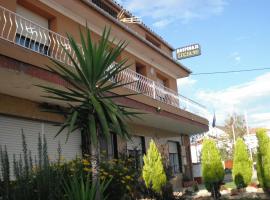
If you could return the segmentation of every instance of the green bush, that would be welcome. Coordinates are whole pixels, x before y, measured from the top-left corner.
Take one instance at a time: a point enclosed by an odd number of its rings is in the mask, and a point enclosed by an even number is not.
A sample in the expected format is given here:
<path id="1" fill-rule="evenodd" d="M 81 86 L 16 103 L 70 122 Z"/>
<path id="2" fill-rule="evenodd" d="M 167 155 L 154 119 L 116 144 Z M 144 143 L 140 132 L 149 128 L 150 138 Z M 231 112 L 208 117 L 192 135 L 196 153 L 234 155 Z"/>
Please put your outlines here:
<path id="1" fill-rule="evenodd" d="M 68 181 L 64 183 L 65 199 L 68 200 L 94 200 L 98 199 L 100 200 L 104 200 L 109 199 L 107 195 L 104 196 L 106 190 L 110 182 L 103 182 L 98 185 L 92 184 L 90 181 L 90 176 L 88 176 L 85 180 L 82 174 L 81 176 L 71 176 Z M 99 195 L 101 196 L 96 196 Z"/>
<path id="2" fill-rule="evenodd" d="M 224 178 L 224 171 L 219 151 L 216 146 L 215 142 L 211 139 L 206 139 L 203 141 L 202 154 L 202 174 L 205 186 L 207 190 L 211 193 L 214 198 L 218 198 L 220 195 L 219 190 Z"/>
<path id="3" fill-rule="evenodd" d="M 150 188 L 157 193 L 161 193 L 162 189 L 162 187 L 166 185 L 167 179 L 163 165 L 162 160 L 161 154 L 159 152 L 153 140 L 151 140 L 149 149 L 148 150 L 146 155 L 143 156 L 144 164 L 142 174 L 143 179 L 147 188 Z"/>
<path id="4" fill-rule="evenodd" d="M 234 154 L 233 159 L 234 157 L 233 163 L 233 167 L 232 174 L 234 182 L 238 189 L 239 188 L 243 188 L 247 186 L 251 181 L 252 175 L 252 161 L 250 158 L 248 150 L 246 145 L 243 140 L 244 139 L 238 138 L 235 145 Z"/>
<path id="5" fill-rule="evenodd" d="M 33 160 L 30 152 L 27 148 L 24 134 L 22 134 L 22 153 L 17 159 L 14 154 L 13 165 L 13 172 L 15 180 L 11 179 L 10 172 L 10 160 L 8 156 L 8 152 L 7 147 L 0 147 L 0 165 L 1 169 L 0 180 L 0 200 L 7 200 L 15 199 L 26 200 L 63 200 L 67 191 L 71 192 L 74 191 L 80 187 L 82 188 L 90 184 L 89 179 L 92 175 L 91 163 L 86 155 L 84 159 L 78 157 L 71 161 L 65 162 L 61 155 L 61 146 L 58 147 L 58 159 L 54 162 L 50 162 L 48 157 L 46 137 L 43 138 L 43 144 L 41 141 L 41 136 L 39 136 L 38 143 L 38 156 Z M 105 194 L 111 199 L 123 199 L 124 196 L 132 196 L 139 176 L 139 172 L 135 172 L 133 168 L 129 166 L 132 160 L 128 159 L 124 160 L 118 159 L 120 160 L 103 161 L 100 168 L 100 172 L 103 185 L 110 180 L 110 184 L 106 186 Z M 78 183 L 77 188 L 67 185 L 73 181 Z M 72 177 L 83 177 L 79 180 L 72 179 Z M 84 193 L 90 195 L 89 190 L 85 190 Z M 102 196 L 103 191 L 101 191 Z"/>
<path id="6" fill-rule="evenodd" d="M 134 160 L 124 155 L 120 155 L 120 159 L 113 159 L 108 161 L 106 160 L 102 161 L 100 165 L 100 178 L 102 181 L 106 181 L 110 180 L 110 183 L 107 189 L 108 192 L 109 190 L 108 199 L 112 200 L 125 199 L 133 197 L 134 198 L 138 196 L 138 194 L 136 194 L 136 188 L 138 185 L 138 179 L 140 179 L 140 171 L 136 169 L 133 163 Z"/>
<path id="7" fill-rule="evenodd" d="M 267 190 L 269 190 L 270 188 L 270 138 L 269 138 L 265 129 L 258 129 L 256 132 L 257 140 L 258 138 L 257 158 L 257 176 L 261 187 Z"/>

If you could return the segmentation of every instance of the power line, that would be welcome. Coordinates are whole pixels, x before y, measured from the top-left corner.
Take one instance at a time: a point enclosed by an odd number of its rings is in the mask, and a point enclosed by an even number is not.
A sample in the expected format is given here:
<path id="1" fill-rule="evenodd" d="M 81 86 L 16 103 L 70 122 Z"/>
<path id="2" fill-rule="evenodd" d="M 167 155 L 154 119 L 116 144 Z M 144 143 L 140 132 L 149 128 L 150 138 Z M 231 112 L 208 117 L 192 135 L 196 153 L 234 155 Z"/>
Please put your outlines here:
<path id="1" fill-rule="evenodd" d="M 266 70 L 270 70 L 270 67 L 265 67 L 267 68 L 259 68 L 247 69 L 239 70 L 223 71 L 209 72 L 193 73 L 190 75 L 206 75 L 221 74 L 236 73 L 244 72 L 259 71 Z"/>

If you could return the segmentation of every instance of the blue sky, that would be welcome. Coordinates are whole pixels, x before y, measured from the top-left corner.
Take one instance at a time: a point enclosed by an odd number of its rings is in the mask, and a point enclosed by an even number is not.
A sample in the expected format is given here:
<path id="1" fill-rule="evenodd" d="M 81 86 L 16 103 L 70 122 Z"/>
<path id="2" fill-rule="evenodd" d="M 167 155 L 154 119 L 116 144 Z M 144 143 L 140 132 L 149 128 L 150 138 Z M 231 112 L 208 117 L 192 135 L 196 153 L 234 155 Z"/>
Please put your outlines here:
<path id="1" fill-rule="evenodd" d="M 270 17 L 270 0 L 258 0 L 256 1 L 244 0 L 156 0 L 118 0 L 121 4 L 135 15 L 141 17 L 143 21 L 147 25 L 160 35 L 174 47 L 180 47 L 194 43 L 199 43 L 202 48 L 202 56 L 191 58 L 180 61 L 195 73 L 206 72 L 236 70 L 255 68 L 270 67 L 269 53 L 270 37 L 270 27 L 269 23 Z M 217 119 L 217 124 L 222 125 L 225 117 L 233 112 L 242 114 L 246 111 L 248 115 L 248 120 L 251 126 L 256 127 L 270 127 L 270 70 L 252 72 L 215 75 L 193 76 L 179 81 L 179 89 L 180 93 L 201 103 L 207 106 L 210 112 L 216 111 Z"/>

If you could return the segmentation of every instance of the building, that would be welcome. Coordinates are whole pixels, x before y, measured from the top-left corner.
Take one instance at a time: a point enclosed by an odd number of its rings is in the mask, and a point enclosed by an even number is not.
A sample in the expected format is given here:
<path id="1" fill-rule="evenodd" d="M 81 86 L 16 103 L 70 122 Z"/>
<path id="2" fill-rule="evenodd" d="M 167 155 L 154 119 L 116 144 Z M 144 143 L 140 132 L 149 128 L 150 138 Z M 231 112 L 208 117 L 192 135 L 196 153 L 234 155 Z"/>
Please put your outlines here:
<path id="1" fill-rule="evenodd" d="M 138 82 L 111 92 L 119 94 L 125 93 L 131 90 L 140 92 L 143 94 L 122 99 L 119 102 L 136 108 L 149 114 L 142 116 L 143 120 L 133 121 L 130 125 L 132 132 L 132 141 L 126 142 L 112 135 L 112 141 L 103 145 L 110 156 L 117 156 L 121 151 L 140 158 L 147 149 L 151 137 L 158 143 L 160 148 L 167 157 L 175 176 L 173 180 L 176 189 L 180 187 L 182 175 L 192 178 L 191 157 L 189 139 L 190 135 L 208 131 L 208 121 L 205 117 L 205 111 L 203 106 L 189 99 L 178 94 L 176 79 L 186 77 L 192 72 L 188 69 L 173 59 L 173 47 L 143 24 L 128 24 L 117 19 L 117 15 L 123 8 L 114 1 L 87 0 L 0 0 L 0 48 L 1 52 L 0 59 L 0 145 L 6 145 L 10 154 L 18 154 L 21 150 L 21 128 L 24 132 L 30 149 L 35 155 L 38 135 L 46 135 L 51 159 L 55 156 L 58 143 L 61 143 L 63 155 L 66 159 L 72 159 L 77 155 L 81 155 L 81 138 L 79 133 L 72 134 L 65 145 L 65 133 L 54 139 L 58 127 L 53 124 L 63 122 L 63 116 L 42 112 L 38 105 L 45 102 L 49 105 L 55 105 L 55 102 L 41 97 L 42 91 L 35 84 L 45 84 L 57 87 L 63 86 L 64 82 L 60 79 L 46 70 L 46 65 L 50 65 L 50 58 L 70 64 L 61 46 L 71 50 L 65 33 L 73 35 L 79 42 L 79 27 L 84 28 L 86 21 L 91 31 L 93 39 L 97 41 L 105 26 L 110 27 L 112 35 L 119 39 L 125 40 L 130 43 L 120 58 L 128 58 L 132 66 L 122 74 L 122 80 L 129 82 L 133 80 Z M 123 16 L 129 18 L 133 15 L 128 12 L 124 12 Z"/>
<path id="2" fill-rule="evenodd" d="M 259 128 L 250 128 L 249 131 L 249 133 L 245 135 L 243 136 L 245 137 L 243 137 L 246 144 L 248 148 L 251 152 L 256 153 L 257 151 L 258 144 L 258 140 L 256 136 L 256 130 Z M 267 132 L 269 137 L 270 137 L 270 130 L 268 129 L 266 129 Z"/>

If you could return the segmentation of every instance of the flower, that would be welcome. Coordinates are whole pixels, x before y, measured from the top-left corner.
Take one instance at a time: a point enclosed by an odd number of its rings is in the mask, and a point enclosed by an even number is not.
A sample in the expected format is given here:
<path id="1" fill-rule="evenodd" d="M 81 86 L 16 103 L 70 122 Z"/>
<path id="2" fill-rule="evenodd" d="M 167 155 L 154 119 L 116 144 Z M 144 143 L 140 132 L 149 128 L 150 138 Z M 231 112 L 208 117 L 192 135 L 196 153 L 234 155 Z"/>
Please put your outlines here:
<path id="1" fill-rule="evenodd" d="M 82 169 L 86 172 L 90 172 L 91 170 L 91 168 L 87 168 L 85 167 Z"/>
<path id="2" fill-rule="evenodd" d="M 82 159 L 83 166 L 84 165 L 90 165 L 90 162 L 88 160 L 84 159 Z"/>

